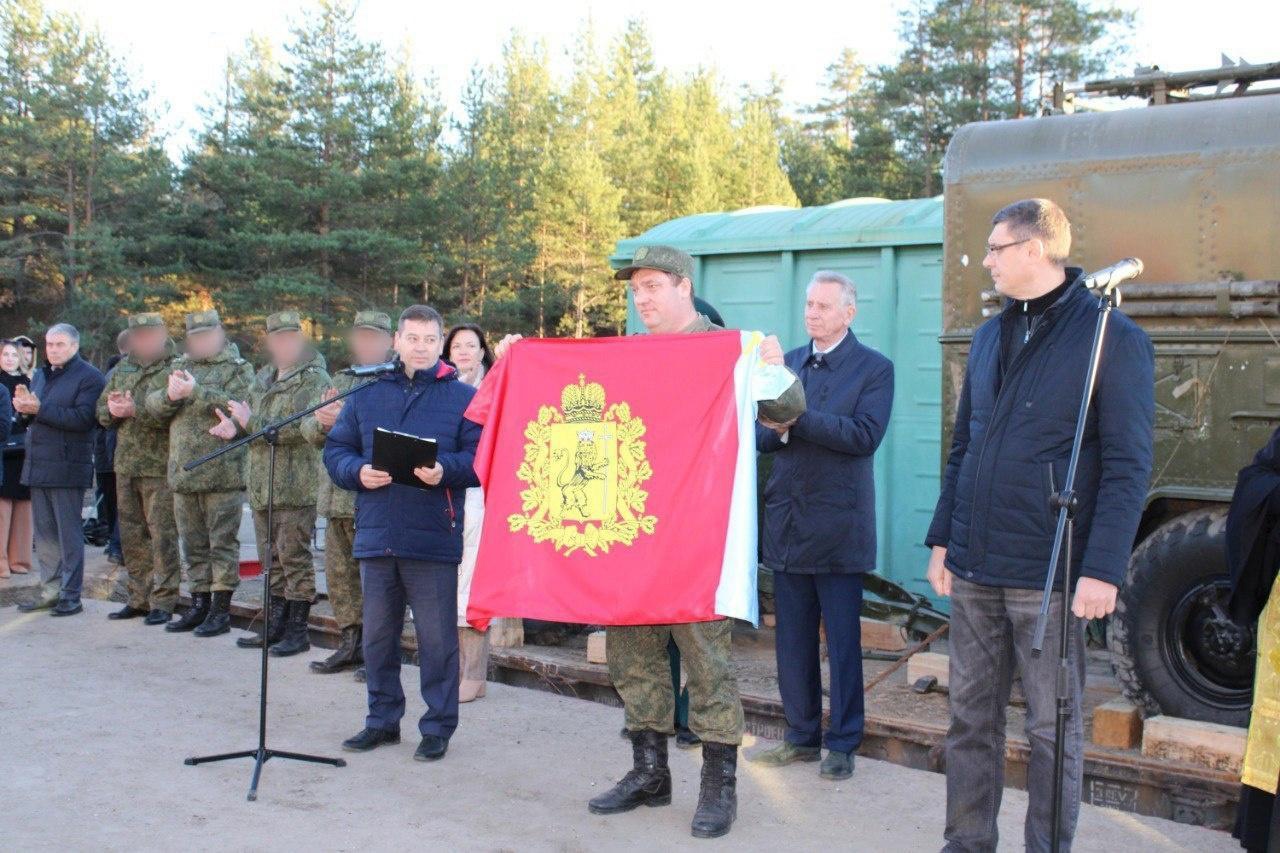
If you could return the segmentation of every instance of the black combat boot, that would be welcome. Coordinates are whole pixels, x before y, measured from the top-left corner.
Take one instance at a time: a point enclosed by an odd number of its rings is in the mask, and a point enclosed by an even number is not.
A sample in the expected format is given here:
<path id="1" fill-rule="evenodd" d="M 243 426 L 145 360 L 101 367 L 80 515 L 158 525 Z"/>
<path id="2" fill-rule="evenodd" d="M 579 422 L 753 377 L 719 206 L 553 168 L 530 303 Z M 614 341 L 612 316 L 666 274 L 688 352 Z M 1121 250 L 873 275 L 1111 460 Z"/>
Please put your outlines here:
<path id="1" fill-rule="evenodd" d="M 141 609 L 135 608 L 127 603 L 122 609 L 108 613 L 108 619 L 113 620 L 127 620 L 145 616 L 150 612 L 146 609 Z M 24 609 L 20 605 L 19 610 Z"/>
<path id="2" fill-rule="evenodd" d="M 209 612 L 210 604 L 210 592 L 192 592 L 192 605 L 181 618 L 166 625 L 165 630 L 169 632 L 183 632 L 192 631 L 203 622 Z"/>
<path id="3" fill-rule="evenodd" d="M 285 626 L 285 619 L 287 600 L 271 596 L 268 606 L 269 610 L 271 634 L 267 639 L 267 645 L 269 646 L 277 642 L 284 636 Z M 237 638 L 236 645 L 242 648 L 261 648 L 263 644 L 262 632 L 248 637 Z"/>
<path id="4" fill-rule="evenodd" d="M 613 788 L 589 802 L 589 811 L 595 814 L 613 814 L 629 811 L 641 805 L 655 806 L 666 805 L 671 802 L 672 782 L 668 762 L 668 740 L 667 735 L 649 730 L 631 732 L 634 767 Z"/>
<path id="5" fill-rule="evenodd" d="M 230 616 L 229 609 L 232 596 L 232 591 L 216 591 L 211 594 L 211 602 L 205 619 L 194 631 L 194 635 L 200 637 L 210 637 L 229 632 L 230 628 Z"/>
<path id="6" fill-rule="evenodd" d="M 335 673 L 358 665 L 363 662 L 362 653 L 362 628 L 359 624 L 342 629 L 340 643 L 332 655 L 322 661 L 314 661 L 310 663 L 310 669 L 315 672 L 325 674 Z"/>
<path id="7" fill-rule="evenodd" d="M 737 746 L 723 743 L 704 741 L 702 746 L 703 762 L 699 800 L 691 826 L 692 836 L 702 838 L 716 838 L 727 834 L 736 816 L 736 780 Z"/>
<path id="8" fill-rule="evenodd" d="M 291 656 L 310 649 L 308 626 L 308 619 L 311 603 L 306 601 L 289 601 L 287 615 L 285 621 L 285 632 L 283 638 L 278 642 L 270 646 L 270 653 L 274 656 Z"/>

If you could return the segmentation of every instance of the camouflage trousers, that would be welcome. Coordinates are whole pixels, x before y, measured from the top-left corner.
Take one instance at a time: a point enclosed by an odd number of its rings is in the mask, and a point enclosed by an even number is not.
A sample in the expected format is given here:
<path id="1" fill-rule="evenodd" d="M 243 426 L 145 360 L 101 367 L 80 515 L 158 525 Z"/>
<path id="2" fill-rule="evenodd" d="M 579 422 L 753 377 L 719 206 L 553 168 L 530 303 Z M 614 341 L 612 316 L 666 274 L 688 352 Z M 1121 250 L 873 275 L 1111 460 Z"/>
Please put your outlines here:
<path id="1" fill-rule="evenodd" d="M 123 555 L 128 577 L 128 605 L 141 610 L 156 609 L 173 612 L 177 601 L 181 570 L 174 516 L 174 501 L 165 477 L 135 477 L 117 475 L 118 522 Z"/>
<path id="2" fill-rule="evenodd" d="M 272 557 L 270 595 L 290 600 L 312 602 L 315 598 L 315 571 L 310 545 L 316 515 L 314 506 L 300 507 L 276 507 L 273 512 L 274 536 L 267 536 L 267 513 L 265 509 L 253 511 L 255 534 L 259 556 L 263 555 L 270 541 Z"/>
<path id="3" fill-rule="evenodd" d="M 704 741 L 737 745 L 741 743 L 744 723 L 742 706 L 731 664 L 732 619 L 707 622 L 651 626 L 620 626 L 607 628 L 607 658 L 610 677 L 624 703 L 626 727 L 630 730 L 649 730 L 670 734 L 674 733 L 675 693 L 673 689 L 668 645 L 673 638 L 680 651 L 682 664 L 686 672 L 689 697 L 688 726 Z"/>
<path id="4" fill-rule="evenodd" d="M 354 518 L 328 518 L 325 540 L 325 571 L 328 596 L 338 627 L 342 629 L 361 625 L 363 601 L 359 561 L 353 558 Z"/>
<path id="5" fill-rule="evenodd" d="M 233 591 L 238 587 L 240 551 L 239 530 L 245 496 L 244 491 L 212 491 L 174 494 L 175 517 L 188 567 L 188 579 L 192 593 Z"/>

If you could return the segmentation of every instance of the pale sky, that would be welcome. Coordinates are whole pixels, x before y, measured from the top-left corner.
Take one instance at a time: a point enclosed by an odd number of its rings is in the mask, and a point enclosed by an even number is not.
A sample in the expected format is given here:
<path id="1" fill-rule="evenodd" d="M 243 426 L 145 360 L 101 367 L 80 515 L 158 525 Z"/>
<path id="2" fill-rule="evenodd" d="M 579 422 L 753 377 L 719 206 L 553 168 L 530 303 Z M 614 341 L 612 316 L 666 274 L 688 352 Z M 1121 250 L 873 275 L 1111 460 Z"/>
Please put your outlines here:
<path id="1" fill-rule="evenodd" d="M 680 72 L 711 65 L 734 92 L 742 84 L 762 85 L 775 70 L 784 79 L 786 98 L 792 107 L 817 101 L 824 68 L 843 47 L 853 47 L 869 65 L 889 62 L 897 56 L 898 2 L 868 2 L 793 0 L 781 3 L 618 0 L 592 3 L 581 0 L 479 0 L 445 3 L 428 0 L 361 0 L 355 21 L 363 38 L 380 41 L 390 53 L 406 45 L 422 75 L 434 75 L 447 105 L 454 108 L 473 64 L 493 64 L 513 29 L 546 41 L 559 73 L 568 73 L 567 48 L 588 15 L 605 43 L 633 16 L 646 21 L 659 65 Z M 218 88 L 226 54 L 239 50 L 252 32 L 282 44 L 288 40 L 290 23 L 298 19 L 306 0 L 219 0 L 215 2 L 174 3 L 170 0 L 45 0 L 49 7 L 76 12 L 87 22 L 98 26 L 115 52 L 125 58 L 136 81 L 151 90 L 171 155 L 178 156 L 201 124 L 197 110 Z M 1280 20 L 1280 4 L 1272 0 L 1220 0 L 1208 5 L 1190 0 L 1121 0 L 1120 5 L 1137 11 L 1138 20 L 1126 72 L 1135 62 L 1182 70 L 1218 66 L 1222 52 L 1254 62 L 1280 60 L 1275 34 Z"/>

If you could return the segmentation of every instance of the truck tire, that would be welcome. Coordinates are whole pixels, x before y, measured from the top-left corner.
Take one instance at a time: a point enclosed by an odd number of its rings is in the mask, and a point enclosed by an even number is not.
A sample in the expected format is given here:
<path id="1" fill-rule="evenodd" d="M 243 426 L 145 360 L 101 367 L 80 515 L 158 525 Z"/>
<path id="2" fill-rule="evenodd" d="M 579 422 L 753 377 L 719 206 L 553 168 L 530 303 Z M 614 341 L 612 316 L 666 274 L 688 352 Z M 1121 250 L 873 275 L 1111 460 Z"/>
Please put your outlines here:
<path id="1" fill-rule="evenodd" d="M 1254 626 L 1238 624 L 1225 615 L 1229 589 L 1224 544 L 1226 509 L 1215 508 L 1194 511 L 1177 517 L 1157 528 L 1134 550 L 1108 631 L 1113 668 L 1128 698 L 1147 715 L 1160 714 L 1238 726 L 1248 724 L 1255 660 Z"/>

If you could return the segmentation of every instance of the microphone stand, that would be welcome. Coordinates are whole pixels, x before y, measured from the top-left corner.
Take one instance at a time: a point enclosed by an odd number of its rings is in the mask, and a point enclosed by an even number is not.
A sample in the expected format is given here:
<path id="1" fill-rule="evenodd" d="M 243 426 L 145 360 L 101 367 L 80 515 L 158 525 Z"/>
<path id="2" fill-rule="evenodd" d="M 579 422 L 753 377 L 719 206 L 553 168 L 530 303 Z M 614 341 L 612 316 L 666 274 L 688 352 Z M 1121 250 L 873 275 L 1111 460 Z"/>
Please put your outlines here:
<path id="1" fill-rule="evenodd" d="M 271 749 L 266 746 L 267 705 L 269 660 L 267 639 L 270 635 L 271 623 L 269 600 L 270 595 L 273 554 L 273 513 L 277 442 L 282 429 L 321 408 L 364 389 L 377 382 L 374 378 L 346 390 L 255 432 L 235 440 L 212 452 L 185 464 L 182 469 L 189 471 L 259 439 L 265 440 L 269 449 L 267 520 L 267 540 L 260 555 L 263 568 L 264 595 L 263 604 L 263 639 L 261 655 L 258 733 L 257 749 L 188 758 L 183 761 L 188 766 L 241 758 L 255 758 L 255 764 L 247 797 L 248 801 L 255 801 L 263 765 L 271 758 L 281 758 L 346 767 L 346 760 Z"/>
<path id="2" fill-rule="evenodd" d="M 1080 402 L 1070 458 L 1062 488 L 1052 493 L 1049 502 L 1058 515 L 1049 565 L 1033 639 L 1032 654 L 1038 657 L 1043 649 L 1055 577 L 1061 563 L 1062 618 L 1055 694 L 1056 706 L 1051 847 L 1053 853 L 1060 851 L 1066 723 L 1071 714 L 1071 699 L 1069 685 L 1069 631 L 1074 617 L 1071 611 L 1072 565 L 1072 543 L 1078 500 L 1074 487 L 1089 407 L 1095 392 L 1098 373 L 1109 317 L 1121 298 L 1115 287 L 1102 288 L 1098 303 L 1098 313 L 1082 398 Z"/>

